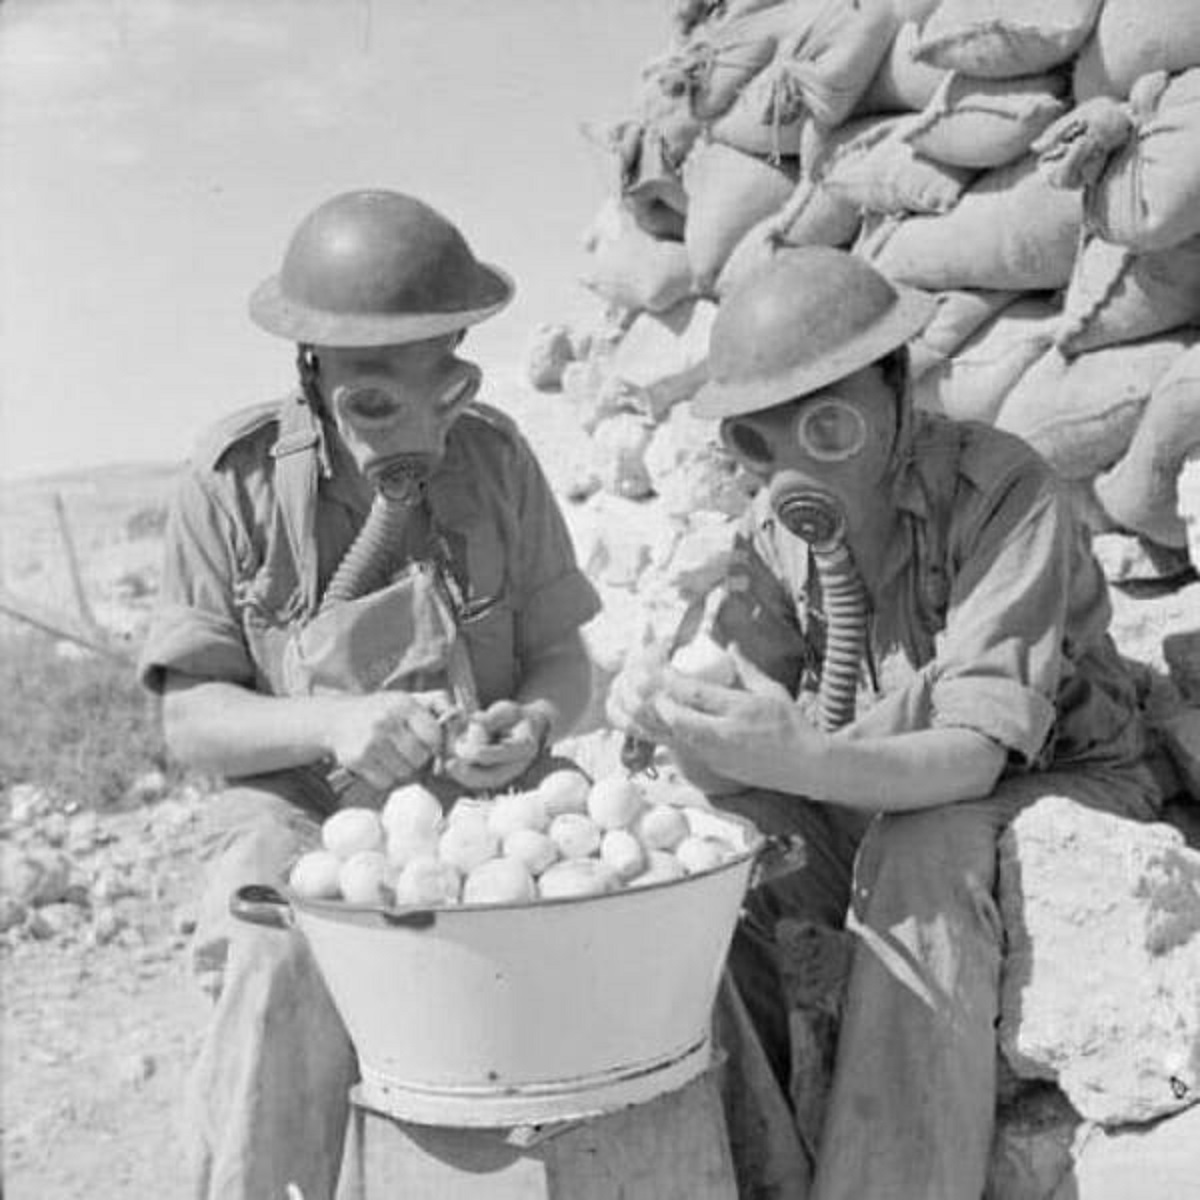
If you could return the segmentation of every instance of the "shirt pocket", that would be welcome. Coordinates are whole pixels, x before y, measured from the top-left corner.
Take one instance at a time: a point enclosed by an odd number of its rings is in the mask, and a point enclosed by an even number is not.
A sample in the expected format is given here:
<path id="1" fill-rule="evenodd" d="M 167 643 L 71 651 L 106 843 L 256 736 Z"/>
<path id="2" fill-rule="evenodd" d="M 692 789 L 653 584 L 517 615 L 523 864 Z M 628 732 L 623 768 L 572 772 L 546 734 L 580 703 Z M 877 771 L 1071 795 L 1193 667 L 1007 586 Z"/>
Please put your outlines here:
<path id="1" fill-rule="evenodd" d="M 236 584 L 235 597 L 244 637 L 255 669 L 257 690 L 271 694 L 282 694 L 286 691 L 282 669 L 284 650 L 294 624 L 303 617 L 303 601 L 295 568 L 289 558 L 269 550 L 262 562 Z"/>

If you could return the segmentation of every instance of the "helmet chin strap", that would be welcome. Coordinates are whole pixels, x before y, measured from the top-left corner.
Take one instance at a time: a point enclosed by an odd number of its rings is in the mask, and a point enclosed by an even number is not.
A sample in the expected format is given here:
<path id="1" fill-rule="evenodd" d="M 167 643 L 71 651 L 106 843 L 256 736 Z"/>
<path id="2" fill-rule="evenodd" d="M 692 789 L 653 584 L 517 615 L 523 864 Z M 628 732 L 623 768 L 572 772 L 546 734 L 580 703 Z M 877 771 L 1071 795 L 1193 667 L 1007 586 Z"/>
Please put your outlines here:
<path id="1" fill-rule="evenodd" d="M 865 651 L 870 607 L 868 596 L 846 540 L 846 521 L 840 505 L 832 495 L 814 487 L 798 472 L 786 470 L 776 475 L 769 486 L 768 501 L 778 520 L 788 532 L 807 543 L 820 582 L 825 620 L 825 643 L 818 699 L 820 728 L 830 733 L 852 722 L 855 716 L 859 669 Z"/>

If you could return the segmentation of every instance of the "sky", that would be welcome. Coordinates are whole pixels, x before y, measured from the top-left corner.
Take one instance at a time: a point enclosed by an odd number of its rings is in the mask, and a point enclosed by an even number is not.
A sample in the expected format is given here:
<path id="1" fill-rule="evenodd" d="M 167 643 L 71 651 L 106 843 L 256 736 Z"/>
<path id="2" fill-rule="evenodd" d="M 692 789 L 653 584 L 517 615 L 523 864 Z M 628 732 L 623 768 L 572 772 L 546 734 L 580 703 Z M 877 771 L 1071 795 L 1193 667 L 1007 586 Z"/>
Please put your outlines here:
<path id="1" fill-rule="evenodd" d="M 8 0 L 0 5 L 0 478 L 13 479 L 102 463 L 179 460 L 204 425 L 227 412 L 282 394 L 292 383 L 292 347 L 257 330 L 245 313 L 249 292 L 277 269 L 291 232 L 306 212 L 337 192 L 371 185 L 419 195 L 457 222 L 478 256 L 507 268 L 518 279 L 518 298 L 504 314 L 475 331 L 466 346 L 496 376 L 517 372 L 535 325 L 594 314 L 598 304 L 578 283 L 582 234 L 614 182 L 612 164 L 586 129 L 632 115 L 640 66 L 666 46 L 671 0 Z"/>

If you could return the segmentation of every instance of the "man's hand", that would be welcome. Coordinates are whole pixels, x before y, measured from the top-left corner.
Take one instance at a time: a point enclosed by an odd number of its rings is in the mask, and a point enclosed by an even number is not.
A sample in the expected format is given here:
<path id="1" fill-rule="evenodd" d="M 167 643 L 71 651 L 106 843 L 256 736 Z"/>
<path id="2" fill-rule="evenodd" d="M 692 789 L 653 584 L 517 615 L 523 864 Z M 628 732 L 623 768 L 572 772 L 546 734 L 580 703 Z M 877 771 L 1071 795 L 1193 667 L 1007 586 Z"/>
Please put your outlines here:
<path id="1" fill-rule="evenodd" d="M 812 763 L 827 752 L 828 738 L 810 724 L 786 689 L 752 665 L 735 647 L 729 648 L 746 690 L 702 682 L 670 669 L 661 672 L 661 690 L 654 705 L 669 731 L 669 741 L 719 775 L 750 785 L 793 794 L 806 794 L 806 762 Z"/>
<path id="2" fill-rule="evenodd" d="M 606 702 L 606 715 L 613 726 L 646 741 L 666 743 L 671 740 L 671 730 L 658 711 L 657 700 L 663 691 L 665 670 L 670 648 L 670 643 L 662 640 L 628 657 L 621 671 L 611 683 Z"/>
<path id="3" fill-rule="evenodd" d="M 512 782 L 525 772 L 544 748 L 550 725 L 549 718 L 540 704 L 523 705 L 511 700 L 500 700 L 470 717 L 465 729 L 453 740 L 445 767 L 446 774 L 465 787 L 474 791 L 497 790 Z"/>
<path id="4" fill-rule="evenodd" d="M 362 696 L 346 697 L 338 703 L 328 737 L 329 748 L 337 763 L 380 790 L 388 790 L 415 777 L 428 762 L 442 750 L 444 730 L 439 718 L 451 709 L 449 696 L 441 692 L 416 693 L 385 691 Z"/>

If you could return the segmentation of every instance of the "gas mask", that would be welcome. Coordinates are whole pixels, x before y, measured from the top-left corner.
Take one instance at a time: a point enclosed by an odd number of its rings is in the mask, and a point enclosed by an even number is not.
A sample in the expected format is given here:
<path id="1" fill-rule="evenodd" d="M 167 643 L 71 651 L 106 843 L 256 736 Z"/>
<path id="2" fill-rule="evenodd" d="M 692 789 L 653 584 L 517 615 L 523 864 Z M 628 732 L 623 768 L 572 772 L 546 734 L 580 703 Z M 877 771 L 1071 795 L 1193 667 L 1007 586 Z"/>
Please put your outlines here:
<path id="1" fill-rule="evenodd" d="M 852 384 L 841 396 L 831 390 L 761 411 L 721 421 L 722 442 L 746 468 L 767 482 L 770 507 L 783 528 L 808 544 L 820 585 L 825 642 L 818 705 L 821 727 L 831 732 L 854 720 L 859 670 L 866 644 L 870 604 L 849 543 L 883 490 L 897 434 L 896 404 L 882 404 L 864 388 Z"/>
<path id="2" fill-rule="evenodd" d="M 348 449 L 377 490 L 397 503 L 414 503 L 443 454 L 449 429 L 479 389 L 482 373 L 477 365 L 453 356 L 439 370 L 435 379 L 401 383 L 387 373 L 364 373 L 332 387 L 329 396 L 330 413 Z"/>
<path id="3" fill-rule="evenodd" d="M 348 450 L 372 485 L 375 495 L 367 521 L 339 565 L 321 601 L 324 609 L 381 588 L 390 577 L 412 512 L 423 499 L 426 486 L 443 455 L 449 430 L 479 390 L 482 376 L 479 366 L 434 347 L 428 364 L 398 355 L 396 371 L 340 369 L 327 390 L 329 414 Z M 316 383 L 315 369 L 309 379 Z"/>
<path id="4" fill-rule="evenodd" d="M 886 476 L 896 433 L 895 407 L 871 398 L 825 392 L 768 409 L 721 421 L 720 432 L 724 444 L 742 465 L 772 486 L 772 505 L 779 520 L 791 532 L 813 545 L 851 537 L 864 524 L 867 511 L 876 504 Z"/>

